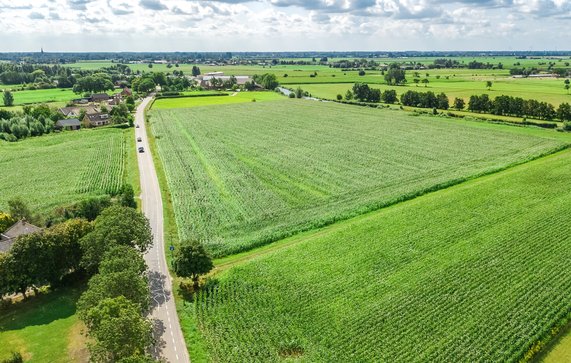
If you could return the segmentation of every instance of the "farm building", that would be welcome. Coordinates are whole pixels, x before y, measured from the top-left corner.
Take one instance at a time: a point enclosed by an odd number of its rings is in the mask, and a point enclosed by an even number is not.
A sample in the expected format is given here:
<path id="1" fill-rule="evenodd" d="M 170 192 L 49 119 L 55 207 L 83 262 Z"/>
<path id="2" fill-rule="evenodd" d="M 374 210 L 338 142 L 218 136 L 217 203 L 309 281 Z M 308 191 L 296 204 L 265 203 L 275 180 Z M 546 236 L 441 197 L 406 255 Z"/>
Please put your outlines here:
<path id="1" fill-rule="evenodd" d="M 75 118 L 71 119 L 66 119 L 58 120 L 55 125 L 56 130 L 79 130 L 81 126 L 81 123 L 78 119 Z"/>
<path id="2" fill-rule="evenodd" d="M 211 80 L 215 78 L 217 80 L 220 82 L 225 82 L 230 80 L 232 76 L 199 76 L 198 78 L 200 86 L 207 89 L 212 88 Z M 250 82 L 251 81 L 251 77 L 247 76 L 233 76 L 236 80 L 236 84 L 239 86 L 243 86 L 246 82 Z"/>
<path id="3" fill-rule="evenodd" d="M 126 87 L 124 87 L 120 94 L 122 95 L 120 96 L 127 97 L 132 95 L 132 90 L 130 88 Z"/>
<path id="4" fill-rule="evenodd" d="M 58 112 L 62 114 L 65 117 L 75 117 L 75 118 L 79 117 L 82 111 L 84 111 L 87 113 L 94 113 L 99 112 L 99 109 L 93 106 L 85 106 L 81 107 L 77 106 L 73 106 L 71 107 L 65 107 L 58 109 Z"/>
<path id="5" fill-rule="evenodd" d="M 95 127 L 104 126 L 110 124 L 110 118 L 109 114 L 98 112 L 100 113 L 86 114 L 85 116 L 83 120 L 82 119 L 84 127 Z"/>
<path id="6" fill-rule="evenodd" d="M 29 223 L 24 219 L 23 219 L 13 224 L 9 229 L 2 233 L 0 233 L 0 252 L 4 253 L 9 251 L 19 236 L 39 232 L 42 230 L 38 227 Z"/>
<path id="7" fill-rule="evenodd" d="M 92 94 L 90 98 L 90 101 L 99 103 L 104 101 L 108 101 L 110 98 L 110 96 L 108 94 L 104 93 L 100 93 L 98 94 Z"/>

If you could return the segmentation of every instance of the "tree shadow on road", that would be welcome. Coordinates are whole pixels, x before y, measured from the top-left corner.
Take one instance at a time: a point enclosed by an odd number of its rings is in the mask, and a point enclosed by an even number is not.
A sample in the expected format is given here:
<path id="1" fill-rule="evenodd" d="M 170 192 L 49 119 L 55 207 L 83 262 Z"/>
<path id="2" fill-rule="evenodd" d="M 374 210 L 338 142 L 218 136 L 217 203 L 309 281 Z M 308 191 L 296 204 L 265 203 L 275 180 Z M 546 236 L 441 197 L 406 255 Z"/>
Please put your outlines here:
<path id="1" fill-rule="evenodd" d="M 162 338 L 166 331 L 166 327 L 164 325 L 163 321 L 159 319 L 152 319 L 153 332 L 152 330 L 154 342 L 155 342 L 151 351 L 151 355 L 157 360 L 161 360 L 163 351 L 166 346 L 166 341 Z"/>
<path id="2" fill-rule="evenodd" d="M 149 272 L 148 279 L 149 277 L 149 285 L 151 296 L 151 310 L 153 310 L 157 307 L 166 303 L 170 298 L 170 289 L 167 289 L 166 284 L 166 276 L 158 271 Z"/>

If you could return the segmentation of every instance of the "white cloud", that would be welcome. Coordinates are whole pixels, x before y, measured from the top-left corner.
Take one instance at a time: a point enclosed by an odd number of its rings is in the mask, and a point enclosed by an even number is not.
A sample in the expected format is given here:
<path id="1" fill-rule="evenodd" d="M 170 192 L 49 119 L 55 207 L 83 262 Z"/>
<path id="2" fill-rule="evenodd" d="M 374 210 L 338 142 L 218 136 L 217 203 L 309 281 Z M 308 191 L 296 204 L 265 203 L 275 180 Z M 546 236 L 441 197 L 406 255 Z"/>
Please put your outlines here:
<path id="1" fill-rule="evenodd" d="M 565 34 L 566 23 L 571 16 L 571 0 L 317 0 L 313 1 L 291 0 L 32 0 L 0 0 L 0 22 L 11 41 L 0 44 L 0 51 L 18 51 L 35 50 L 41 46 L 51 51 L 195 51 L 318 50 L 491 49 L 563 49 L 569 47 Z M 550 34 L 549 43 L 545 43 L 546 34 Z"/>

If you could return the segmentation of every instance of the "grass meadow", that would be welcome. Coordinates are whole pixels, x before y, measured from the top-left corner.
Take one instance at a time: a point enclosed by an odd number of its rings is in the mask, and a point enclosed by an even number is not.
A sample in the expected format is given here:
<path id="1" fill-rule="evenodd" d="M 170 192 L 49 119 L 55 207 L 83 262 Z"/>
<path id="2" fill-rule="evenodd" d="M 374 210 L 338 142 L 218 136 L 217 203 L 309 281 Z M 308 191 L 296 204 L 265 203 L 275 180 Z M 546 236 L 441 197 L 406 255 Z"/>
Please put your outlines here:
<path id="1" fill-rule="evenodd" d="M 571 194 L 566 181 L 571 170 L 571 151 L 564 151 L 514 168 L 433 193 L 281 242 L 285 247 L 219 273 L 215 280 L 185 312 L 196 316 L 211 361 L 222 362 L 322 361 L 387 362 L 516 362 L 525 357 L 538 341 L 550 337 L 551 329 L 569 319 L 571 287 L 571 251 L 568 247 L 571 242 Z"/>
<path id="2" fill-rule="evenodd" d="M 300 100 L 286 99 L 280 102 L 231 105 L 190 109 L 159 109 L 151 111 L 151 126 L 160 158 L 163 164 L 181 238 L 202 240 L 216 257 L 231 254 L 266 244 L 299 232 L 335 222 L 436 189 L 537 157 L 563 147 L 568 141 L 554 139 L 560 133 L 505 126 L 489 125 L 425 116 L 414 116 L 403 112 Z"/>
<path id="3" fill-rule="evenodd" d="M 226 96 L 211 96 L 165 98 L 156 100 L 153 104 L 152 108 L 157 110 L 164 109 L 189 108 L 196 107 L 243 103 L 262 102 L 279 100 L 283 100 L 285 97 L 278 93 L 269 91 L 265 92 L 257 92 L 239 92 L 231 93 Z M 192 95 L 195 93 L 187 93 L 187 95 Z"/>
<path id="4" fill-rule="evenodd" d="M 51 362 L 55 363 L 76 362 L 87 362 L 88 355 L 85 344 L 85 338 L 81 333 L 84 328 L 75 313 L 76 309 L 75 305 L 81 291 L 76 288 L 57 291 L 31 298 L 27 301 L 17 303 L 6 310 L 0 310 L 0 361 L 7 360 L 13 352 L 21 352 L 25 362 L 36 363 Z"/>
<path id="5" fill-rule="evenodd" d="M 70 131 L 28 139 L 13 143 L 0 142 L 0 167 L 2 171 L 2 183 L 0 183 L 0 210 L 6 209 L 8 198 L 20 196 L 37 212 L 47 212 L 58 206 L 78 201 L 86 197 L 117 193 L 127 178 L 130 170 L 134 169 L 126 164 L 137 162 L 128 160 L 129 150 L 134 148 L 133 131 L 113 128 L 104 128 L 93 130 Z"/>

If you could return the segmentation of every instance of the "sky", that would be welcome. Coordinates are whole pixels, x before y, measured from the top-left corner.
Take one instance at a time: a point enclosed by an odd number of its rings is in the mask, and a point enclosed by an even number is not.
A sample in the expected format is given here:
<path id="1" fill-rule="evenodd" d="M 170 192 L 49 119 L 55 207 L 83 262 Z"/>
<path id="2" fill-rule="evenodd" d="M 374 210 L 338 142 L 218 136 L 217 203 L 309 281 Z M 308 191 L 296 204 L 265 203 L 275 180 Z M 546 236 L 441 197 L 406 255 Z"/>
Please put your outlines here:
<path id="1" fill-rule="evenodd" d="M 391 51 L 416 50 L 571 50 L 569 31 L 571 16 L 571 0 L 316 0 L 312 1 L 294 0 L 0 0 L 0 28 L 3 34 L 0 44 L 0 52 L 39 51 L 42 47 L 46 52 L 133 51 Z"/>

